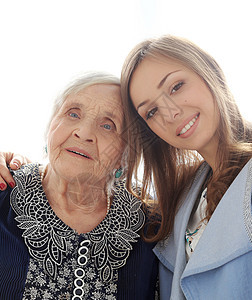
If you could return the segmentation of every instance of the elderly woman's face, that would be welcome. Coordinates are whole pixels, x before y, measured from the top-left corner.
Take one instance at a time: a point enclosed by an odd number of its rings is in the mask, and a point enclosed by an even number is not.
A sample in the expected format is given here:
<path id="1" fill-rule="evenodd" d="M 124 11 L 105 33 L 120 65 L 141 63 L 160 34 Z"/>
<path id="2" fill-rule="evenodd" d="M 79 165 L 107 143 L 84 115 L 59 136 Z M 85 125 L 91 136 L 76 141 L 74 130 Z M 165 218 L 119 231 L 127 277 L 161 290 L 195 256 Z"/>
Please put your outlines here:
<path id="1" fill-rule="evenodd" d="M 123 150 L 123 142 L 120 136 L 123 124 L 123 114 L 120 93 L 120 87 L 115 85 L 99 84 L 88 87 L 76 94 L 69 95 L 59 111 L 52 120 L 49 130 L 48 139 L 48 149 L 50 162 L 55 172 L 69 180 L 74 179 L 74 177 L 83 175 L 89 178 L 93 176 L 99 180 L 104 178 L 114 169 L 120 167 L 120 161 Z"/>

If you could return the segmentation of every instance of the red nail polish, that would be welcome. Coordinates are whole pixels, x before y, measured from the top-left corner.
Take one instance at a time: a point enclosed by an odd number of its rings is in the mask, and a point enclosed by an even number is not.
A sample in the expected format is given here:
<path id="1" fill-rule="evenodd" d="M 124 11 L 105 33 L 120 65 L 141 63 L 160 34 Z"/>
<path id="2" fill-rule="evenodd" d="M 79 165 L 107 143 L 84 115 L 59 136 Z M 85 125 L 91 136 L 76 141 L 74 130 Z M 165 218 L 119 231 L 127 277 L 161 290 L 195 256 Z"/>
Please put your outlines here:
<path id="1" fill-rule="evenodd" d="M 14 182 L 10 182 L 9 184 L 12 189 L 15 185 L 15 183 Z"/>
<path id="2" fill-rule="evenodd" d="M 5 189 L 6 185 L 3 183 L 0 184 L 0 188 L 1 190 Z"/>

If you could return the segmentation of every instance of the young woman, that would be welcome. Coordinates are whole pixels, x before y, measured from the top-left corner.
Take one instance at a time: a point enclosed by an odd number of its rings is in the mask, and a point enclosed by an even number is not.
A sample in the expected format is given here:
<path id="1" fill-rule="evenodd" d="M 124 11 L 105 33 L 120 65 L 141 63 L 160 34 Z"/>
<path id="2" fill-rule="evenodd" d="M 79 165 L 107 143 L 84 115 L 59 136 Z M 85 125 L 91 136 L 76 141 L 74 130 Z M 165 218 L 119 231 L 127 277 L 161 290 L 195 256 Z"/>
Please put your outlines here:
<path id="1" fill-rule="evenodd" d="M 145 41 L 135 47 L 126 59 L 122 72 L 122 80 L 121 85 L 124 108 L 129 126 L 129 160 L 128 189 L 130 189 L 132 176 L 142 156 L 144 161 L 144 174 L 142 190 L 143 198 L 153 182 L 160 206 L 162 219 L 160 228 L 153 240 L 161 240 L 154 250 L 160 261 L 160 279 L 161 299 L 251 299 L 252 291 L 252 227 L 251 204 L 252 166 L 252 126 L 243 119 L 227 86 L 222 70 L 211 56 L 189 41 L 171 36 L 165 36 L 157 39 Z"/>

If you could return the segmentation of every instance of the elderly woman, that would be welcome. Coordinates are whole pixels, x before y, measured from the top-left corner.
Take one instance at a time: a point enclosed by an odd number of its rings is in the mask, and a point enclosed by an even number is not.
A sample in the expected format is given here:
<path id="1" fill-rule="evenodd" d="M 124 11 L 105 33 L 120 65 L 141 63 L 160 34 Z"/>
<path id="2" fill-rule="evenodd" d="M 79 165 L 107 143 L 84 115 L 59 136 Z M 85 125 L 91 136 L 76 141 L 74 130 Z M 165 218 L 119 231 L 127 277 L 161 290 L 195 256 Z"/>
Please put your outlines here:
<path id="1" fill-rule="evenodd" d="M 96 73 L 86 75 L 70 84 L 64 92 L 56 100 L 47 135 L 47 149 L 49 161 L 48 166 L 42 167 L 37 164 L 27 164 L 12 174 L 16 184 L 14 188 L 1 185 L 0 202 L 0 299 L 154 299 L 157 279 L 157 262 L 152 251 L 153 244 L 144 242 L 140 237 L 140 231 L 146 221 L 141 201 L 127 191 L 124 183 L 121 179 L 122 157 L 125 147 L 122 137 L 124 119 L 121 104 L 119 80 L 107 74 Z"/>

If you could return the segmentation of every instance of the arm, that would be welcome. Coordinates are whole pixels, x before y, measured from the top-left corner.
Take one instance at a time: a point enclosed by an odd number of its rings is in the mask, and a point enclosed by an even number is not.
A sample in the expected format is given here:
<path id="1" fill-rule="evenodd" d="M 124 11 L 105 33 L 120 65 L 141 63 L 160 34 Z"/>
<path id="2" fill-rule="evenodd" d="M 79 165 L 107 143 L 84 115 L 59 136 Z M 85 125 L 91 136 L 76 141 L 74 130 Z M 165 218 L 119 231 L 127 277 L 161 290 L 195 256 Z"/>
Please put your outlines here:
<path id="1" fill-rule="evenodd" d="M 9 165 L 11 169 L 15 170 L 19 169 L 21 165 L 26 164 L 30 162 L 30 160 L 23 156 L 9 152 L 0 152 L 0 190 L 4 190 L 7 188 L 7 184 L 11 187 L 13 188 L 15 186 L 15 182 L 9 171 L 7 167 L 7 165 Z"/>

